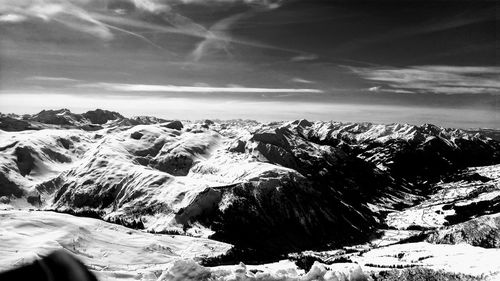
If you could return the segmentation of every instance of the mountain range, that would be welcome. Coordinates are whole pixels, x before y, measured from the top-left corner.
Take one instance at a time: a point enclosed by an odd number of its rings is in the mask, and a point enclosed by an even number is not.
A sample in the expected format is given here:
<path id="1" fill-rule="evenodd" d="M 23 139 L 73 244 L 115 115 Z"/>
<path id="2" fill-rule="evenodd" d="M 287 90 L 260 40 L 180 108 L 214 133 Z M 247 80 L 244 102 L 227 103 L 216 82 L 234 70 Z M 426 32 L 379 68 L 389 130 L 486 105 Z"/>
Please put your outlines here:
<path id="1" fill-rule="evenodd" d="M 500 155 L 500 142 L 488 136 L 492 131 L 468 131 L 430 125 L 348 123 L 299 120 L 264 123 L 248 120 L 210 120 L 190 121 L 168 120 L 151 117 L 125 117 L 118 113 L 99 109 L 79 114 L 63 109 L 43 111 L 32 115 L 1 114 L 0 122 L 0 205 L 8 209 L 34 209 L 95 218 L 151 233 L 189 236 L 220 241 L 234 246 L 222 256 L 205 260 L 206 264 L 228 264 L 240 261 L 259 263 L 277 260 L 295 253 L 314 250 L 316 254 L 301 254 L 298 259 L 315 258 L 326 264 L 328 259 L 318 253 L 384 239 L 394 229 L 405 232 L 399 243 L 405 239 L 449 244 L 461 240 L 475 246 L 497 248 L 499 244 L 496 191 L 498 187 Z M 435 209 L 428 219 L 438 221 L 430 226 L 417 220 L 408 221 L 430 205 Z M 467 196 L 442 193 L 451 187 L 467 189 Z M 474 229 L 484 221 L 488 220 L 489 229 L 475 233 Z M 342 258 L 353 260 L 352 253 L 360 253 L 359 249 Z"/>

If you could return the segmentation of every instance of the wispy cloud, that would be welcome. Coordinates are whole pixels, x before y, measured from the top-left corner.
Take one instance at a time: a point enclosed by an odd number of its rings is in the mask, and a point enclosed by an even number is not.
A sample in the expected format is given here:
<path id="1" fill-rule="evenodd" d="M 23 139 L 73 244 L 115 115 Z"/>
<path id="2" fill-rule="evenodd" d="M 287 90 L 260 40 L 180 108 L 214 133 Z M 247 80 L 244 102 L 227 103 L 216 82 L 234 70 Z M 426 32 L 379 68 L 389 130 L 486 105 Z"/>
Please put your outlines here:
<path id="1" fill-rule="evenodd" d="M 213 49 L 218 50 L 223 50 L 227 55 L 231 55 L 229 48 L 229 43 L 237 43 L 249 46 L 274 49 L 278 49 L 284 51 L 296 53 L 302 53 L 295 50 L 290 50 L 262 44 L 235 39 L 231 35 L 230 30 L 234 24 L 243 19 L 251 17 L 256 14 L 265 11 L 273 10 L 278 8 L 283 4 L 284 0 L 216 0 L 208 1 L 204 0 L 200 1 L 194 0 L 187 0 L 190 2 L 208 3 L 213 2 L 221 2 L 225 3 L 230 2 L 241 2 L 255 6 L 247 11 L 231 15 L 231 16 L 224 18 L 211 26 L 205 33 L 203 41 L 199 42 L 190 55 L 190 58 L 195 61 L 199 61 L 206 53 Z"/>
<path id="2" fill-rule="evenodd" d="M 409 94 L 415 94 L 415 92 L 407 90 L 401 89 L 384 88 L 381 86 L 376 86 L 368 88 L 368 91 L 371 92 L 377 93 L 380 92 L 390 93 Z"/>
<path id="3" fill-rule="evenodd" d="M 35 18 L 45 21 L 55 21 L 71 29 L 81 32 L 87 33 L 105 40 L 109 40 L 113 38 L 113 35 L 105 24 L 95 19 L 84 9 L 67 1 L 53 1 L 31 0 L 27 0 L 23 1 L 3 1 L 0 5 L 0 16 L 4 19 L 3 21 L 16 19 L 19 22 L 25 21 L 31 18 Z"/>
<path id="4" fill-rule="evenodd" d="M 384 67 L 372 68 L 350 67 L 353 72 L 368 80 L 376 82 L 379 84 L 370 88 L 371 92 L 386 91 L 405 93 L 424 93 L 447 94 L 500 94 L 500 67 L 492 66 L 415 66 L 406 68 L 392 68 Z"/>
<path id="5" fill-rule="evenodd" d="M 211 5 L 215 3 L 221 3 L 225 4 L 230 3 L 243 3 L 248 5 L 252 5 L 260 8 L 273 9 L 277 8 L 281 6 L 286 2 L 289 2 L 289 0 L 177 0 L 178 2 L 187 3 L 195 3 L 200 4 Z M 138 1 L 144 1 L 142 0 L 135 0 Z"/>
<path id="6" fill-rule="evenodd" d="M 25 78 L 25 80 L 32 81 L 42 81 L 59 82 L 75 82 L 80 81 L 80 80 L 64 77 L 59 77 L 41 76 L 33 76 Z"/>
<path id="7" fill-rule="evenodd" d="M 81 84 L 76 86 L 80 88 L 95 88 L 108 91 L 127 92 L 165 92 L 188 93 L 323 93 L 323 91 L 318 89 L 302 88 L 270 88 L 238 87 L 221 87 L 199 86 L 188 86 L 166 85 L 133 84 L 111 83 L 91 83 L 89 84 Z"/>
<path id="8" fill-rule="evenodd" d="M 297 77 L 296 77 L 292 79 L 291 78 L 291 82 L 297 83 L 308 84 L 313 84 L 317 82 L 313 81 Z"/>
<path id="9" fill-rule="evenodd" d="M 113 32 L 126 33 L 158 48 L 163 48 L 140 33 L 125 28 L 136 28 L 147 29 L 159 32 L 183 34 L 203 38 L 207 30 L 190 19 L 177 13 L 163 1 L 147 0 L 129 0 L 138 12 L 145 12 L 161 16 L 168 24 L 163 25 L 159 24 L 151 24 L 147 21 L 138 17 L 132 16 L 125 13 L 116 13 L 116 11 L 103 9 L 100 0 L 87 0 L 83 1 L 73 0 L 21 0 L 19 1 L 10 1 L 0 2 L 0 23 L 5 22 L 21 22 L 36 19 L 48 22 L 56 22 L 78 32 L 82 32 L 107 41 L 114 39 L 115 36 Z"/>
<path id="10" fill-rule="evenodd" d="M 209 49 L 220 49 L 224 50 L 228 54 L 230 54 L 228 47 L 230 37 L 228 33 L 229 27 L 240 19 L 248 15 L 245 13 L 239 13 L 219 21 L 210 27 L 205 34 L 205 39 L 197 44 L 196 48 L 192 52 L 190 56 L 193 61 L 199 61 L 205 54 Z"/>
<path id="11" fill-rule="evenodd" d="M 55 22 L 75 31 L 89 34 L 100 39 L 107 41 L 113 40 L 117 33 L 123 33 L 141 40 L 154 47 L 167 50 L 169 46 L 156 41 L 154 33 L 170 33 L 184 35 L 203 39 L 195 45 L 189 57 L 196 62 L 212 50 L 221 50 L 230 55 L 228 45 L 232 43 L 259 48 L 278 50 L 302 55 L 301 51 L 269 45 L 233 37 L 230 30 L 234 24 L 242 18 L 249 17 L 257 13 L 274 9 L 281 7 L 287 1 L 283 0 L 149 0 L 122 0 L 122 3 L 128 3 L 133 6 L 130 10 L 118 8 L 108 8 L 103 0 L 14 0 L 10 1 L 0 1 L 0 24 L 5 23 L 10 24 L 33 20 L 39 20 L 47 22 Z M 177 7 L 179 3 L 204 5 L 241 3 L 247 5 L 247 10 L 224 18 L 208 28 L 187 16 Z"/>
<path id="12" fill-rule="evenodd" d="M 295 56 L 290 59 L 293 63 L 294 62 L 311 61 L 316 60 L 319 58 L 317 55 L 313 54 L 301 54 L 296 56 Z"/>
<path id="13" fill-rule="evenodd" d="M 0 15 L 0 22 L 7 23 L 17 23 L 25 21 L 27 19 L 25 16 L 17 14 L 7 13 L 9 14 Z"/>

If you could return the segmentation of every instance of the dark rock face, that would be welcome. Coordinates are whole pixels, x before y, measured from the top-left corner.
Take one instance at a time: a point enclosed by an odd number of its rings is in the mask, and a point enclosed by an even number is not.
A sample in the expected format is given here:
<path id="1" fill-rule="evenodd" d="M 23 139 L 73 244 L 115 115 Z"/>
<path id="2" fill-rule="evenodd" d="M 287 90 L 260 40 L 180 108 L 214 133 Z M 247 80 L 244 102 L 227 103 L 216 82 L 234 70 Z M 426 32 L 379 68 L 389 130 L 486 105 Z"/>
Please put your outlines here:
<path id="1" fill-rule="evenodd" d="M 40 150 L 45 154 L 45 155 L 56 162 L 65 163 L 67 163 L 71 162 L 71 158 L 48 147 L 45 147 Z"/>
<path id="2" fill-rule="evenodd" d="M 68 109 L 61 109 L 59 110 L 43 110 L 39 113 L 30 117 L 29 120 L 36 121 L 41 123 L 57 125 L 73 125 L 73 121 L 80 121 L 84 118 L 80 115 L 71 113 Z"/>
<path id="3" fill-rule="evenodd" d="M 469 202 L 464 204 L 458 205 L 452 205 L 444 206 L 453 209 L 455 213 L 446 217 L 447 222 L 451 225 L 459 223 L 464 222 L 478 216 L 500 212 L 500 196 L 496 196 L 496 197 L 489 200 L 484 200 Z"/>
<path id="4" fill-rule="evenodd" d="M 272 163 L 281 165 L 282 166 L 293 169 L 297 169 L 297 162 L 295 159 L 294 155 L 282 147 L 278 146 L 268 143 L 259 142 L 255 150 L 261 153 L 266 159 Z"/>
<path id="5" fill-rule="evenodd" d="M 272 130 L 266 130 L 255 132 L 252 137 L 251 140 L 264 143 L 269 144 L 285 149 L 290 149 L 290 145 L 286 137 L 287 135 L 289 136 L 292 134 L 288 129 L 284 128 L 279 128 Z"/>
<path id="6" fill-rule="evenodd" d="M 26 121 L 13 118 L 6 116 L 0 116 L 0 130 L 9 131 L 20 131 L 38 129 L 30 124 L 30 123 Z"/>
<path id="7" fill-rule="evenodd" d="M 132 138 L 136 140 L 138 140 L 142 138 L 143 134 L 143 133 L 136 131 L 137 132 L 133 132 L 130 136 Z"/>
<path id="8" fill-rule="evenodd" d="M 120 114 L 116 112 L 109 111 L 100 109 L 97 109 L 92 111 L 86 111 L 88 112 L 82 114 L 82 116 L 88 119 L 94 124 L 104 124 L 111 120 L 121 119 L 125 118 Z"/>
<path id="9" fill-rule="evenodd" d="M 160 125 L 163 127 L 176 130 L 182 130 L 184 126 L 183 126 L 182 122 L 181 122 L 177 120 L 175 121 L 174 121 L 164 124 Z"/>
<path id="10" fill-rule="evenodd" d="M 29 203 L 33 205 L 38 206 L 42 203 L 41 200 L 41 196 L 38 194 L 33 194 L 35 195 L 30 195 L 26 197 L 26 198 L 28 202 Z"/>
<path id="11" fill-rule="evenodd" d="M 0 196 L 4 196 L 8 197 L 13 195 L 14 196 L 19 198 L 24 194 L 23 190 L 10 180 L 7 178 L 3 172 L 0 172 Z"/>
<path id="12" fill-rule="evenodd" d="M 245 152 L 245 148 L 246 144 L 244 141 L 238 139 L 238 140 L 235 141 L 230 145 L 229 150 L 231 152 L 243 153 Z"/>
<path id="13" fill-rule="evenodd" d="M 23 176 L 29 175 L 31 171 L 31 170 L 35 168 L 35 160 L 32 155 L 33 154 L 35 153 L 31 148 L 18 146 L 15 150 L 15 155 L 17 158 L 16 163 L 19 170 L 19 173 Z"/>
<path id="14" fill-rule="evenodd" d="M 197 197 L 193 200 L 191 204 L 186 207 L 179 210 L 176 215 L 175 218 L 176 221 L 184 226 L 189 226 L 189 224 L 198 220 L 202 219 L 206 219 L 212 216 L 218 209 L 218 205 L 222 199 L 222 193 L 220 190 L 212 188 L 208 188 L 204 191 L 199 193 Z M 212 222 L 206 221 L 207 224 Z"/>
<path id="15" fill-rule="evenodd" d="M 5 196 L 1 196 L 0 199 L 0 204 L 9 204 L 11 200 L 10 199 L 10 198 L 4 195 Z"/>
<path id="16" fill-rule="evenodd" d="M 265 175 L 257 181 L 252 181 L 221 189 L 222 197 L 231 197 L 231 203 L 222 210 L 218 210 L 207 220 L 212 229 L 216 231 L 212 238 L 233 243 L 242 248 L 256 249 L 268 253 L 282 253 L 319 247 L 332 243 L 338 245 L 345 243 L 352 243 L 363 238 L 363 233 L 370 233 L 373 226 L 377 224 L 373 217 L 362 211 L 354 212 L 351 207 L 330 199 L 314 189 L 308 181 L 298 175 L 291 174 L 274 178 L 272 175 Z"/>
<path id="17" fill-rule="evenodd" d="M 500 248 L 500 214 L 486 215 L 475 218 L 462 223 L 461 223 L 438 230 L 430 235 L 426 240 L 432 243 L 445 244 L 453 244 L 464 243 L 485 248 Z"/>
<path id="18" fill-rule="evenodd" d="M 185 154 L 170 153 L 165 154 L 161 154 L 153 161 L 153 167 L 159 170 L 170 174 L 176 176 L 186 176 L 193 165 L 194 161 L 193 156 Z"/>
<path id="19" fill-rule="evenodd" d="M 62 146 L 66 149 L 69 149 L 73 147 L 73 144 L 71 140 L 69 139 L 63 138 L 59 138 L 58 141 L 61 145 Z"/>

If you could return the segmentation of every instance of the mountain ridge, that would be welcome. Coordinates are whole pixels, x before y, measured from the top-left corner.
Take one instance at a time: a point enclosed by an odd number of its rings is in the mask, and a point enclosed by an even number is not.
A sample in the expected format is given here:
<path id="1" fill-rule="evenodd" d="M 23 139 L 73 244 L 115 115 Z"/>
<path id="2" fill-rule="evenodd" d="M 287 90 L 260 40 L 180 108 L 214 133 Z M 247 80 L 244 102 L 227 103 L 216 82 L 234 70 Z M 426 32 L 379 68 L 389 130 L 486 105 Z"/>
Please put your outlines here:
<path id="1" fill-rule="evenodd" d="M 40 126 L 39 130 L 22 130 L 0 131 L 2 201 L 18 206 L 30 206 L 73 213 L 90 214 L 109 221 L 142 228 L 152 232 L 178 233 L 211 238 L 234 244 L 241 249 L 252 249 L 274 255 L 309 249 L 358 243 L 376 235 L 378 229 L 383 226 L 386 212 L 415 204 L 432 192 L 432 184 L 467 167 L 500 164 L 500 143 L 480 134 L 429 125 L 348 123 L 301 120 L 265 123 L 238 120 L 226 121 L 172 121 L 152 117 L 126 118 L 115 112 L 97 110 L 78 115 L 60 109 L 14 119 Z M 3 116 L 2 121 L 13 116 Z"/>

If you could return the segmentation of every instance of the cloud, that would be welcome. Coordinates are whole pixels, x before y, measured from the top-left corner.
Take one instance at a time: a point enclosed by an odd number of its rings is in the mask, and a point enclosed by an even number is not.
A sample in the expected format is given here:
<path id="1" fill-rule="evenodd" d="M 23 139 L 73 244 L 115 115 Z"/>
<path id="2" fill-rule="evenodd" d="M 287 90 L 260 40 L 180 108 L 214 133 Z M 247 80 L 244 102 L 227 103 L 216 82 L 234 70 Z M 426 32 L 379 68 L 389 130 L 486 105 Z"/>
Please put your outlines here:
<path id="1" fill-rule="evenodd" d="M 37 81 L 42 81 L 59 82 L 75 82 L 80 81 L 80 80 L 64 77 L 59 77 L 41 76 L 33 76 L 25 78 L 26 80 Z"/>
<path id="2" fill-rule="evenodd" d="M 106 10 L 105 1 L 94 0 L 20 0 L 18 1 L 6 1 L 0 3 L 0 22 L 18 22 L 27 21 L 31 19 L 36 19 L 48 22 L 56 22 L 76 31 L 86 33 L 98 38 L 108 41 L 114 39 L 113 31 L 125 33 L 138 38 L 156 47 L 161 48 L 161 47 L 146 37 L 137 32 L 121 27 L 145 28 L 151 30 L 172 33 L 185 34 L 203 38 L 207 30 L 188 18 L 174 12 L 167 4 L 163 4 L 159 1 L 147 0 L 137 0 L 123 1 L 123 3 L 130 3 L 136 8 L 138 12 L 146 12 L 160 15 L 169 25 L 150 24 L 141 18 L 137 20 L 133 16 L 129 15 L 123 9 L 117 14 L 116 9 Z"/>
<path id="3" fill-rule="evenodd" d="M 376 68 L 356 67 L 349 67 L 353 72 L 368 80 L 383 84 L 385 87 L 378 85 L 367 89 L 372 92 L 385 91 L 404 93 L 424 93 L 447 94 L 489 94 L 500 95 L 500 67 L 492 66 L 437 66 L 416 66 L 404 68 L 374 67 Z"/>
<path id="4" fill-rule="evenodd" d="M 384 88 L 381 86 L 376 86 L 368 88 L 368 91 L 377 93 L 378 92 L 394 93 L 409 94 L 415 94 L 415 92 L 407 90 L 402 89 L 398 89 Z"/>
<path id="5" fill-rule="evenodd" d="M 280 7 L 284 1 L 280 0 L 213 0 L 209 1 L 205 0 L 201 1 L 197 0 L 189 0 L 188 2 L 204 3 L 206 4 L 212 2 L 228 3 L 233 2 L 241 2 L 252 5 L 254 7 L 248 11 L 243 12 L 231 15 L 218 21 L 209 28 L 205 33 L 205 39 L 197 44 L 197 45 L 190 55 L 190 58 L 195 61 L 199 61 L 203 56 L 211 50 L 223 50 L 227 55 L 231 55 L 229 48 L 229 44 L 233 42 L 249 46 L 276 49 L 287 51 L 297 52 L 298 51 L 274 47 L 274 46 L 263 45 L 252 42 L 247 42 L 240 40 L 235 40 L 231 35 L 229 31 L 234 24 L 243 19 L 251 17 L 260 12 L 276 9 Z"/>
<path id="6" fill-rule="evenodd" d="M 191 59 L 195 61 L 198 61 L 206 54 L 209 49 L 221 49 L 230 55 L 230 53 L 228 49 L 228 45 L 230 41 L 230 37 L 228 33 L 229 28 L 236 22 L 240 19 L 249 15 L 246 11 L 243 13 L 239 13 L 223 19 L 217 22 L 213 25 L 206 31 L 205 35 L 205 39 L 197 44 L 197 45 L 190 55 Z"/>
<path id="7" fill-rule="evenodd" d="M 87 33 L 99 38 L 106 40 L 110 40 L 114 37 L 106 25 L 95 19 L 84 9 L 67 1 L 61 1 L 23 0 L 18 1 L 5 1 L 0 4 L 0 16 L 3 17 L 5 22 L 5 18 L 12 20 L 17 18 L 17 22 L 21 22 L 26 21 L 30 18 L 39 19 L 45 21 L 55 21 L 71 29 L 81 32 Z"/>
<path id="8" fill-rule="evenodd" d="M 308 84 L 312 84 L 316 83 L 316 82 L 309 80 L 296 77 L 296 78 L 291 79 L 292 82 L 299 83 Z"/>
<path id="9" fill-rule="evenodd" d="M 160 3 L 159 1 L 145 0 L 131 0 L 131 1 L 137 8 L 145 10 L 154 13 L 160 12 L 164 12 L 170 10 L 169 6 L 165 4 Z"/>
<path id="10" fill-rule="evenodd" d="M 281 7 L 285 2 L 289 2 L 289 0 L 288 1 L 284 0 L 177 0 L 177 2 L 180 2 L 186 4 L 190 4 L 192 3 L 209 5 L 218 4 L 230 4 L 239 3 L 246 4 L 251 6 L 255 6 L 261 8 L 271 9 L 275 9 Z"/>
<path id="11" fill-rule="evenodd" d="M 216 87 L 194 86 L 161 85 L 139 84 L 106 83 L 93 83 L 89 84 L 81 84 L 76 86 L 80 88 L 96 88 L 109 91 L 128 92 L 165 92 L 188 93 L 323 93 L 323 91 L 318 89 L 298 88 L 267 88 L 241 87 Z"/>
<path id="12" fill-rule="evenodd" d="M 278 50 L 291 53 L 303 53 L 297 50 L 279 47 L 241 39 L 232 37 L 229 32 L 230 26 L 235 22 L 243 17 L 243 15 L 237 14 L 223 19 L 208 29 L 188 18 L 181 15 L 170 12 L 166 13 L 158 12 L 157 16 L 162 18 L 169 25 L 148 22 L 131 18 L 97 13 L 92 13 L 93 17 L 105 23 L 122 26 L 147 30 L 147 34 L 166 33 L 180 34 L 202 39 L 202 41 L 198 42 L 190 53 L 189 58 L 195 61 L 200 59 L 211 50 L 215 49 L 227 51 L 229 54 L 228 45 L 231 43 L 258 48 Z M 143 35 L 136 34 L 138 37 Z"/>
<path id="13" fill-rule="evenodd" d="M 230 32 L 232 25 L 241 19 L 263 11 L 279 8 L 286 1 L 280 0 L 152 0 L 120 0 L 120 5 L 109 5 L 114 2 L 96 0 L 12 0 L 10 1 L 0 1 L 0 23 L 15 23 L 32 20 L 58 23 L 77 32 L 83 32 L 103 40 L 108 41 L 115 39 L 115 33 L 124 33 L 137 38 L 157 48 L 165 50 L 165 46 L 155 40 L 155 33 L 171 33 L 184 35 L 203 39 L 194 46 L 190 56 L 192 60 L 197 61 L 213 50 L 220 51 L 230 54 L 228 45 L 232 43 L 259 48 L 271 49 L 300 54 L 300 51 L 234 38 Z M 178 3 L 205 5 L 222 5 L 238 3 L 247 5 L 247 10 L 221 19 L 209 28 L 182 14 L 182 9 L 178 7 Z"/>
<path id="14" fill-rule="evenodd" d="M 0 22 L 9 23 L 17 23 L 25 21 L 27 19 L 25 16 L 17 14 L 3 14 L 5 15 L 0 15 Z"/>
<path id="15" fill-rule="evenodd" d="M 308 61 L 317 60 L 319 57 L 317 55 L 313 54 L 303 54 L 295 56 L 290 59 L 293 62 L 297 62 Z"/>

